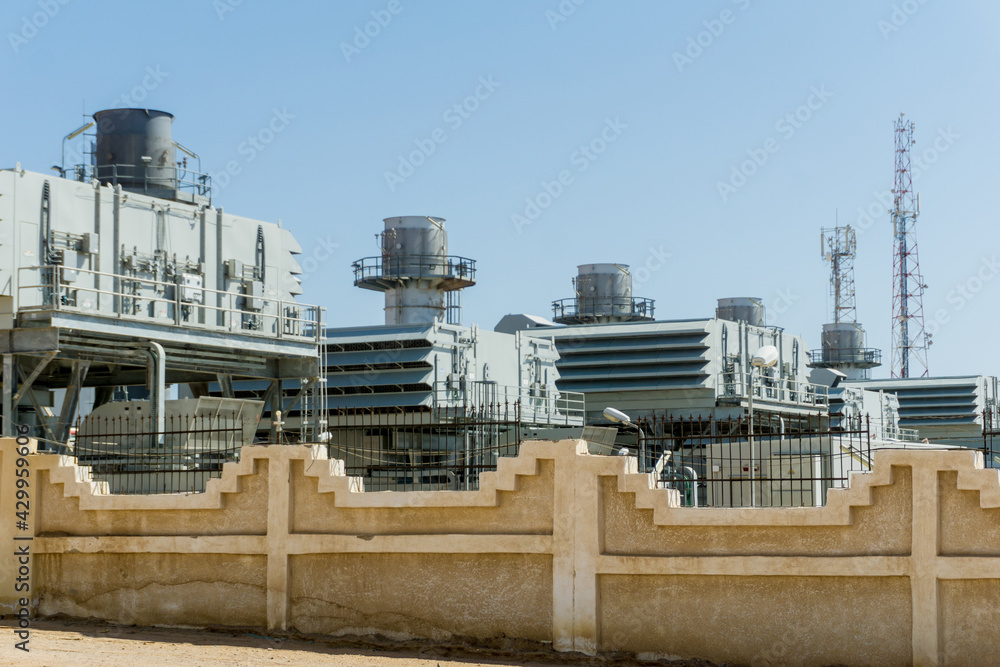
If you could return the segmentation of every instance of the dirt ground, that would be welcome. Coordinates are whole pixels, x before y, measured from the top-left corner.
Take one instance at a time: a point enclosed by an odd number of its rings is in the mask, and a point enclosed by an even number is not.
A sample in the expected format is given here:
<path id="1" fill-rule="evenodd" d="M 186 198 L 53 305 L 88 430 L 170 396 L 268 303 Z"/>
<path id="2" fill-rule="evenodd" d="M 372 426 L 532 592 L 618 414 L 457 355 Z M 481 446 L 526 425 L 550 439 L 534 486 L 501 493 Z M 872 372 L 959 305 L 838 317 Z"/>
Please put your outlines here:
<path id="1" fill-rule="evenodd" d="M 31 621 L 29 653 L 16 649 L 16 623 L 0 620 L 0 664 L 37 667 L 90 667 L 109 664 L 158 666 L 205 665 L 241 666 L 256 665 L 325 665 L 339 667 L 471 667 L 501 666 L 600 665 L 610 667 L 650 667 L 654 665 L 708 665 L 704 663 L 641 661 L 625 656 L 601 656 L 590 658 L 576 654 L 556 653 L 545 645 L 498 639 L 484 645 L 381 641 L 377 639 L 335 639 L 303 636 L 267 637 L 249 632 L 126 627 L 71 620 Z"/>

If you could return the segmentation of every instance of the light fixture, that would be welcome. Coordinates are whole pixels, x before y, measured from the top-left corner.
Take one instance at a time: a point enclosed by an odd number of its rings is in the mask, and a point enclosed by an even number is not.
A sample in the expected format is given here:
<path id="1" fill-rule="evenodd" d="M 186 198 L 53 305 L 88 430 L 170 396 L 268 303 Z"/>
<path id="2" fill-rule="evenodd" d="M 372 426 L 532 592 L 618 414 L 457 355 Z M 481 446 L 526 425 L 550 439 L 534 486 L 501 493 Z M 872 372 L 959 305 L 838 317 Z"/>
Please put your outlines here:
<path id="1" fill-rule="evenodd" d="M 627 427 L 635 428 L 638 432 L 638 452 L 640 473 L 644 470 L 645 463 L 646 448 L 645 435 L 643 431 L 637 424 L 633 423 L 630 417 L 622 411 L 612 407 L 607 407 L 603 412 L 604 416 L 609 420 L 616 423 L 621 423 Z M 621 455 L 629 455 L 628 449 L 624 447 L 618 453 Z"/>
<path id="2" fill-rule="evenodd" d="M 779 356 L 779 351 L 774 345 L 768 345 L 760 348 L 751 360 L 751 367 L 762 368 L 771 367 L 777 364 Z"/>
<path id="3" fill-rule="evenodd" d="M 630 417 L 624 413 L 612 407 L 606 407 L 603 413 L 605 417 L 611 421 L 628 425 L 632 424 Z"/>
<path id="4" fill-rule="evenodd" d="M 95 122 L 88 122 L 67 135 L 63 138 L 62 145 L 62 158 L 61 165 L 62 173 L 65 174 L 65 147 L 66 141 L 71 140 L 90 128 L 95 126 Z"/>

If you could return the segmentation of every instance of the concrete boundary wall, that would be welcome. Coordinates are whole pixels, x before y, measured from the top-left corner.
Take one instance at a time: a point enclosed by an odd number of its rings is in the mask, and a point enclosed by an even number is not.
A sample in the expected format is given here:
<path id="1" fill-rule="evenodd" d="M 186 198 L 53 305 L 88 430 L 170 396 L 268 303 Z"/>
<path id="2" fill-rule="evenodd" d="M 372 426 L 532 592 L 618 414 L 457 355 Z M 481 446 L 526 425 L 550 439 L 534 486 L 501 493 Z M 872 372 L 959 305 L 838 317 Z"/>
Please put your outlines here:
<path id="1" fill-rule="evenodd" d="M 367 493 L 317 446 L 251 446 L 199 495 L 111 496 L 68 457 L 31 454 L 31 520 L 27 530 L 16 529 L 14 507 L 15 442 L 7 438 L 0 442 L 0 546 L 10 555 L 18 544 L 31 543 L 31 604 L 36 614 L 105 619 L 124 624 L 252 627 L 333 635 L 377 633 L 395 638 L 512 637 L 548 642 L 561 651 L 620 651 L 745 664 L 988 664 L 994 660 L 992 633 L 1000 599 L 1000 475 L 983 467 L 980 452 L 879 451 L 872 473 L 853 474 L 849 489 L 830 491 L 826 507 L 794 509 L 681 509 L 675 491 L 653 489 L 630 457 L 589 456 L 583 442 L 527 442 L 517 458 L 500 460 L 499 471 L 482 475 L 480 491 Z M 18 567 L 7 557 L 0 559 L 0 606 L 10 614 L 22 594 L 14 590 Z"/>

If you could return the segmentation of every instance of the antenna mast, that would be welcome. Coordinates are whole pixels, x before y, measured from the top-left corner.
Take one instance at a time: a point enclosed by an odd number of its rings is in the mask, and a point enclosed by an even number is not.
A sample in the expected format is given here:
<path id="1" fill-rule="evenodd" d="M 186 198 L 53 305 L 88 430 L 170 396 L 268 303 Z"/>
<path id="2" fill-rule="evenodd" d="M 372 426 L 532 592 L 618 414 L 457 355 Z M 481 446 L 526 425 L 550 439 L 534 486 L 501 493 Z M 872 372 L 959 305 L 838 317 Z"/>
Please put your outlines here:
<path id="1" fill-rule="evenodd" d="M 856 253 L 856 235 L 854 229 L 849 225 L 845 227 L 826 228 L 822 230 L 821 242 L 824 259 L 831 264 L 830 293 L 833 298 L 833 323 L 857 323 L 857 317 L 853 266 Z"/>
<path id="2" fill-rule="evenodd" d="M 901 114 L 894 124 L 895 136 L 895 163 L 894 206 L 890 212 L 894 231 L 894 276 L 891 377 L 896 378 L 929 377 L 927 354 L 931 342 L 930 335 L 925 331 L 922 299 L 925 287 L 919 266 L 916 237 L 916 222 L 919 215 L 919 196 L 913 192 L 910 147 L 915 143 L 913 138 L 914 124 Z"/>

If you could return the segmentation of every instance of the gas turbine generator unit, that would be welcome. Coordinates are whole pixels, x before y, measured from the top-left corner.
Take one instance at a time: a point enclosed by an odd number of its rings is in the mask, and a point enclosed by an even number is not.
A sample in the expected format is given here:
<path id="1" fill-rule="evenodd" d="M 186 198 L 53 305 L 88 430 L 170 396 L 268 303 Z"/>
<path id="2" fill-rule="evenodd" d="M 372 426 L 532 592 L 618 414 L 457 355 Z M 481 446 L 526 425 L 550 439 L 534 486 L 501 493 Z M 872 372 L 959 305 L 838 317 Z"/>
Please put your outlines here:
<path id="1" fill-rule="evenodd" d="M 109 109 L 95 113 L 92 120 L 65 136 L 62 144 L 78 138 L 84 147 L 70 158 L 83 164 L 57 166 L 58 175 L 32 172 L 20 167 L 0 169 L 0 235 L 9 240 L 0 245 L 0 282 L 9 288 L 0 298 L 0 334 L 9 343 L 2 375 L 4 432 L 16 423 L 35 427 L 56 446 L 66 443 L 75 417 L 83 417 L 91 396 L 97 409 L 135 388 L 145 386 L 158 430 L 167 411 L 166 385 L 186 385 L 196 397 L 204 397 L 215 383 L 225 399 L 234 399 L 233 381 L 271 383 L 274 405 L 280 405 L 283 381 L 319 378 L 319 345 L 323 328 L 320 308 L 299 303 L 301 269 L 294 257 L 302 252 L 290 231 L 279 224 L 234 215 L 210 204 L 211 179 L 188 168 L 188 157 L 198 157 L 172 139 L 173 114 L 149 109 Z M 304 430 L 317 428 L 319 411 L 310 407 L 303 418 Z M 320 390 L 309 389 L 311 406 L 322 405 Z"/>
<path id="2" fill-rule="evenodd" d="M 475 260 L 448 255 L 448 239 L 443 218 L 427 216 L 398 216 L 384 219 L 385 230 L 376 235 L 380 256 L 362 258 L 354 262 L 355 286 L 385 293 L 385 325 L 432 323 L 436 320 L 454 324 L 461 323 L 461 290 L 475 285 Z"/>
<path id="3" fill-rule="evenodd" d="M 576 296 L 552 302 L 553 319 L 556 323 L 570 325 L 622 322 L 649 321 L 654 319 L 654 300 L 646 298 L 632 296 L 632 277 L 627 265 L 611 263 L 579 264 L 577 277 L 572 280 Z"/>

